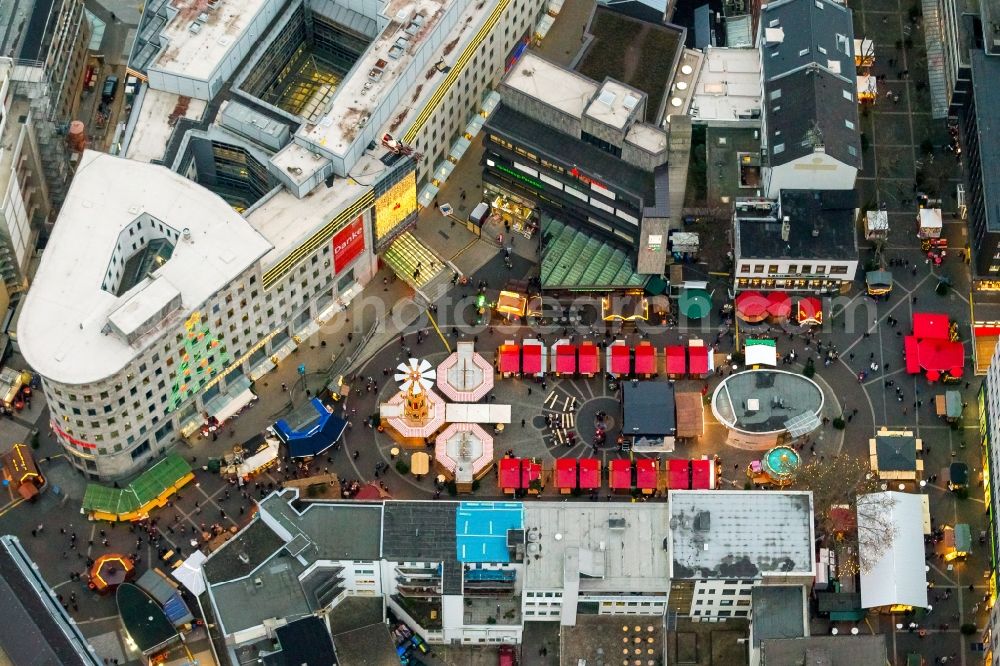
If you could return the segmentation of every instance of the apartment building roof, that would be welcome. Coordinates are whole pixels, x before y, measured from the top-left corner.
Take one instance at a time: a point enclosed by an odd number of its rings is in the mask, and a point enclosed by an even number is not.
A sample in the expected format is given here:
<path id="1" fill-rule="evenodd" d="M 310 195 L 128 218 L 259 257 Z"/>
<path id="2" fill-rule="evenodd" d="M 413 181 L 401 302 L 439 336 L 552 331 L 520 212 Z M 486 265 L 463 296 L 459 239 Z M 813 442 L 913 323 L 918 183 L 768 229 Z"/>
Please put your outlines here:
<path id="1" fill-rule="evenodd" d="M 855 68 L 853 51 L 854 37 L 851 13 L 846 5 L 830 0 L 779 0 L 766 4 L 762 10 L 760 21 L 759 39 L 763 47 L 761 54 L 765 82 L 803 68 L 810 64 L 815 64 L 853 84 Z"/>
<path id="2" fill-rule="evenodd" d="M 705 58 L 694 85 L 693 100 L 691 106 L 691 117 L 698 121 L 734 121 L 744 118 L 750 118 L 755 111 L 758 118 L 762 108 L 762 93 L 760 52 L 755 49 L 708 47 L 705 51 Z"/>
<path id="3" fill-rule="evenodd" d="M 669 509 L 664 503 L 645 503 L 628 505 L 550 502 L 524 503 L 527 544 L 525 576 L 525 587 L 531 589 L 563 589 L 568 580 L 579 580 L 579 591 L 603 591 L 665 592 L 669 588 L 667 552 L 665 548 L 668 531 Z"/>
<path id="4" fill-rule="evenodd" d="M 551 62 L 531 51 L 527 51 L 505 77 L 503 84 L 520 91 L 562 112 L 577 118 L 581 118 L 600 86 L 597 82 L 578 73 Z"/>
<path id="5" fill-rule="evenodd" d="M 761 644 L 762 663 L 783 665 L 798 664 L 813 664 L 825 666 L 857 666 L 863 664 L 885 664 L 887 659 L 887 652 L 884 634 L 867 635 L 842 635 L 836 636 L 812 636 L 808 637 L 764 640 Z"/>
<path id="6" fill-rule="evenodd" d="M 670 577 L 680 579 L 704 578 L 757 579 L 767 575 L 812 576 L 815 567 L 813 559 L 813 512 L 812 493 L 805 491 L 775 491 L 767 493 L 735 490 L 673 490 L 669 499 L 669 513 Z"/>
<path id="7" fill-rule="evenodd" d="M 171 0 L 170 6 L 175 13 L 162 30 L 161 39 L 165 44 L 152 64 L 152 68 L 190 78 L 207 79 L 223 60 L 230 56 L 234 43 L 244 34 L 260 11 L 273 0 Z"/>
<path id="8" fill-rule="evenodd" d="M 28 363 L 44 377 L 69 385 L 99 381 L 125 369 L 167 321 L 175 326 L 269 251 L 272 246 L 220 197 L 187 178 L 162 167 L 87 150 L 83 154 L 26 300 L 18 327 L 21 349 Z M 117 295 L 115 285 L 125 283 L 129 260 L 145 249 L 149 238 L 168 238 L 173 245 L 172 254 L 164 262 L 151 264 L 146 272 L 132 276 L 136 284 Z"/>
<path id="9" fill-rule="evenodd" d="M 16 538 L 8 535 L 0 537 L 0 595 L 4 600 L 4 620 L 0 625 L 0 662 L 18 664 L 51 664 L 96 666 L 101 662 L 73 621 L 61 606 Z"/>
<path id="10" fill-rule="evenodd" d="M 981 174 L 983 193 L 982 198 L 985 203 L 985 217 L 988 229 L 992 231 L 1000 231 L 1000 171 L 995 166 L 1000 163 L 1000 142 L 996 139 L 1000 131 L 1000 90 L 996 84 L 1000 77 L 1000 58 L 988 55 L 980 49 L 971 54 L 972 79 L 974 88 L 976 121 L 979 152 L 979 165 L 974 166 Z"/>

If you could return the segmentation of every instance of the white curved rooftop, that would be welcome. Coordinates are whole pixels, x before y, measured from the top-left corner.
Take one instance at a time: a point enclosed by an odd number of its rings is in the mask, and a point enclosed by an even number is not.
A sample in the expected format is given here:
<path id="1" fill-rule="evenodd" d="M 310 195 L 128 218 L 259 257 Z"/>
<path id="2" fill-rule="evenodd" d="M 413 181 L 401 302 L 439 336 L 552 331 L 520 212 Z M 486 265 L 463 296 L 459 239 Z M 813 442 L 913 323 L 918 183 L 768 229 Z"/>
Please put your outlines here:
<path id="1" fill-rule="evenodd" d="M 91 151 L 84 152 L 28 295 L 18 325 L 18 340 L 24 356 L 32 368 L 48 379 L 67 384 L 82 384 L 101 380 L 122 370 L 165 323 L 178 327 L 187 316 L 271 249 L 271 245 L 219 196 L 166 168 Z M 191 237 L 177 239 L 172 256 L 153 274 L 118 296 L 102 287 L 121 234 L 139 218 L 152 218 L 177 231 L 189 230 Z M 122 260 L 127 260 L 131 250 L 128 246 Z"/>

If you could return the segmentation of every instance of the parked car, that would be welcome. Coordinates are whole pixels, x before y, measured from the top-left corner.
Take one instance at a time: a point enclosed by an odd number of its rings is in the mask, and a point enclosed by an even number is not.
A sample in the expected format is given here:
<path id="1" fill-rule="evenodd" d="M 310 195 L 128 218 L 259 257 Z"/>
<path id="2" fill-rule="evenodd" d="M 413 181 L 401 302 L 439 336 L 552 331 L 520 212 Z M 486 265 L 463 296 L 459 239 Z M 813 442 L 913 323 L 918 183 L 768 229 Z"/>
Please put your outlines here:
<path id="1" fill-rule="evenodd" d="M 118 82 L 118 77 L 114 75 L 110 75 L 105 81 L 102 91 L 102 100 L 110 100 L 114 99 L 117 90 Z"/>

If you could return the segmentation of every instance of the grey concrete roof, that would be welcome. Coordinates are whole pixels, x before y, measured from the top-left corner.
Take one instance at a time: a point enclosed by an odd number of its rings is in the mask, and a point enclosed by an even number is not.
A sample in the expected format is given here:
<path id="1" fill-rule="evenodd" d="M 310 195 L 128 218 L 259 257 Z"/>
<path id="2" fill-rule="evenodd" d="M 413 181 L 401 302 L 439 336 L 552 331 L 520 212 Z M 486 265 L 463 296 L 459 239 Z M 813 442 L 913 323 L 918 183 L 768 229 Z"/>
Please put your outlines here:
<path id="1" fill-rule="evenodd" d="M 806 628 L 804 624 L 805 610 L 805 598 L 802 586 L 756 586 L 752 591 L 753 640 L 756 648 L 763 639 L 796 638 L 805 636 Z"/>
<path id="2" fill-rule="evenodd" d="M 662 503 L 642 503 L 626 505 L 598 503 L 529 502 L 524 504 L 524 526 L 527 534 L 530 565 L 525 567 L 525 586 L 532 589 L 563 589 L 565 577 L 571 576 L 579 578 L 579 591 L 604 591 L 665 592 L 669 587 L 667 553 L 663 547 L 668 533 L 668 507 Z M 535 542 L 540 546 L 536 554 L 531 547 Z"/>
<path id="3" fill-rule="evenodd" d="M 825 666 L 846 666 L 879 665 L 887 663 L 885 638 L 884 634 L 868 635 L 815 636 L 806 638 L 780 639 L 764 640 L 761 645 L 763 663 L 769 666 L 799 666 L 803 664 L 821 664 Z"/>
<path id="4" fill-rule="evenodd" d="M 213 586 L 211 592 L 219 612 L 218 620 L 226 633 L 232 633 L 260 625 L 263 620 L 270 618 L 287 618 L 291 620 L 307 615 L 312 612 L 297 576 L 305 569 L 299 562 L 283 551 L 248 577 Z"/>
<path id="5" fill-rule="evenodd" d="M 335 650 L 340 664 L 355 666 L 396 666 L 400 663 L 387 627 L 384 623 L 379 623 L 334 636 Z"/>
<path id="6" fill-rule="evenodd" d="M 821 409 L 824 401 L 824 395 L 816 383 L 803 375 L 775 369 L 760 369 L 740 372 L 729 376 L 713 392 L 711 407 L 716 417 L 726 426 L 743 432 L 759 434 L 786 430 L 788 422 L 807 414 L 817 415 Z M 758 400 L 755 406 L 750 400 Z"/>
<path id="7" fill-rule="evenodd" d="M 287 492 L 282 494 L 273 494 L 261 502 L 261 510 L 278 521 L 294 538 L 301 534 L 308 542 L 307 546 L 303 540 L 298 541 L 305 547 L 301 554 L 309 560 L 324 559 L 374 560 L 378 558 L 381 538 L 381 505 L 352 502 L 334 502 L 308 503 L 299 511 L 289 501 L 293 494 Z M 296 544 L 289 544 L 290 548 L 296 549 Z"/>
<path id="8" fill-rule="evenodd" d="M 767 574 L 812 575 L 814 571 L 813 550 L 813 516 L 812 493 L 802 491 L 672 490 L 669 497 L 671 578 L 684 579 L 701 578 L 758 579 Z"/>
<path id="9" fill-rule="evenodd" d="M 284 545 L 284 541 L 258 518 L 241 531 L 236 536 L 210 555 L 203 565 L 203 570 L 209 583 L 213 584 L 232 580 L 246 576 L 262 564 Z M 248 560 L 243 562 L 242 555 Z"/>

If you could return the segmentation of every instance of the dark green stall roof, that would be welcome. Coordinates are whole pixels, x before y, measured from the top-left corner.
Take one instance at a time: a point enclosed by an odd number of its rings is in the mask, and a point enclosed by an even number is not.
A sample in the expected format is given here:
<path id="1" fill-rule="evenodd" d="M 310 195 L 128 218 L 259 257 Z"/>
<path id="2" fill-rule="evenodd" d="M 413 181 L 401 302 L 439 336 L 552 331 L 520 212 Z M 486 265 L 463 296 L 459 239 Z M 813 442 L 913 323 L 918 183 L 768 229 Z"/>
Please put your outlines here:
<path id="1" fill-rule="evenodd" d="M 143 506 L 156 498 L 166 489 L 191 472 L 191 467 L 179 454 L 171 453 L 144 472 L 126 487 L 120 489 L 94 484 L 88 484 L 83 501 L 83 509 L 88 512 L 100 512 L 119 515 L 135 512 Z"/>
<path id="2" fill-rule="evenodd" d="M 176 630 L 159 605 L 148 595 L 138 587 L 130 583 L 122 583 L 116 591 L 116 601 L 121 618 L 128 634 L 144 654 L 162 647 L 178 635 Z"/>
<path id="3" fill-rule="evenodd" d="M 648 277 L 637 274 L 634 269 L 635 260 L 633 256 L 601 239 L 565 223 L 543 215 L 542 222 L 543 245 L 542 249 L 541 276 L 542 287 L 546 289 L 601 290 L 628 288 L 641 288 L 646 284 Z"/>

